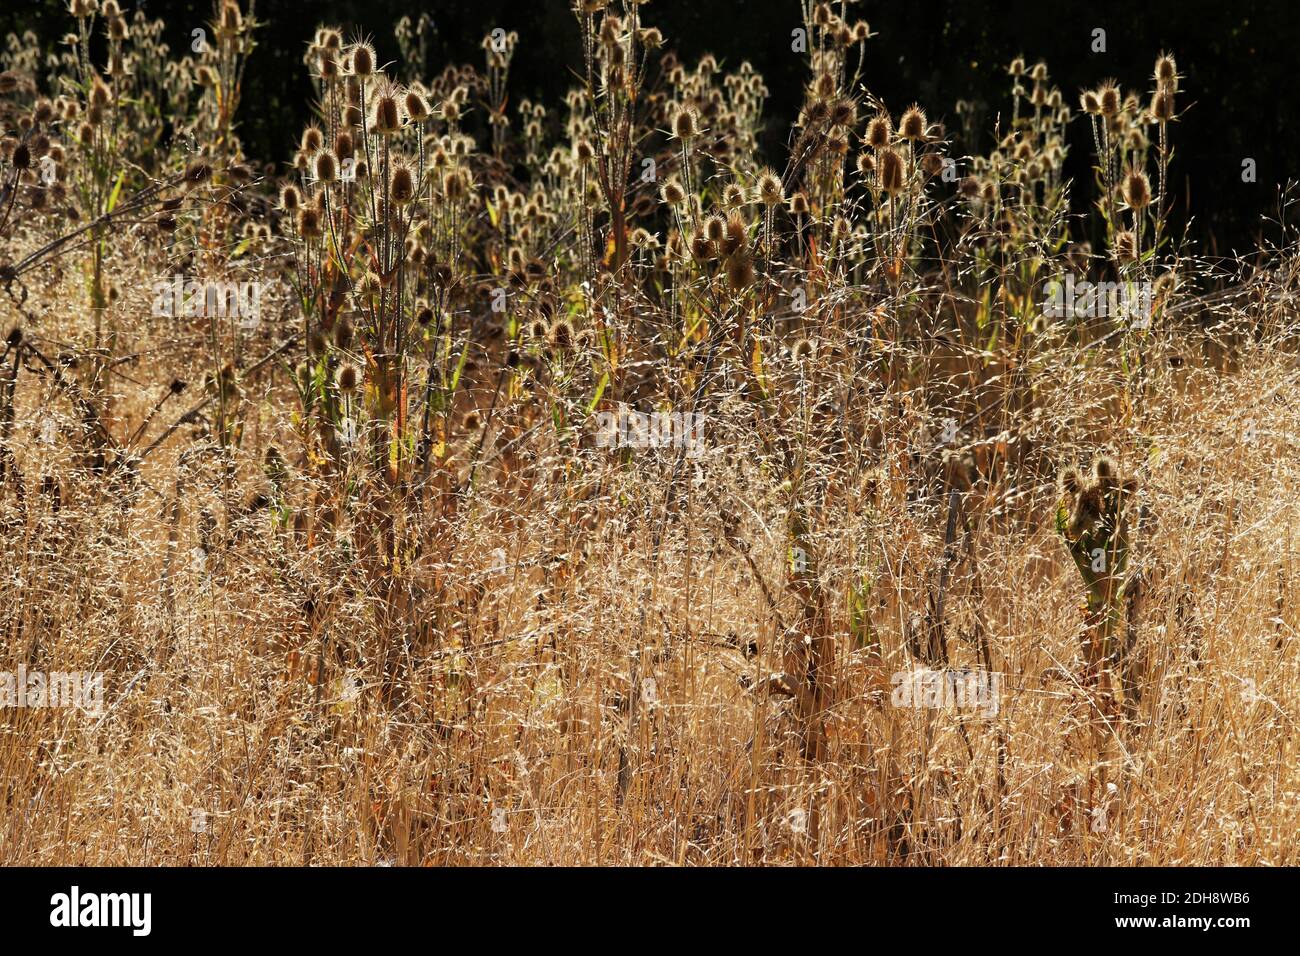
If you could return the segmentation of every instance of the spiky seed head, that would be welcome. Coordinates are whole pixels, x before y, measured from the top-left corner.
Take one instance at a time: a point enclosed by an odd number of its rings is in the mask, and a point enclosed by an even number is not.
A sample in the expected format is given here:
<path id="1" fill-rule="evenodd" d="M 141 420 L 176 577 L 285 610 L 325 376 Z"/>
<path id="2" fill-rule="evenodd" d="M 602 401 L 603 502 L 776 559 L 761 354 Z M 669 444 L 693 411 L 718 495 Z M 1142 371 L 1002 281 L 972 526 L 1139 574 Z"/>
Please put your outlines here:
<path id="1" fill-rule="evenodd" d="M 782 204 L 784 200 L 784 195 L 780 178 L 770 170 L 765 170 L 759 177 L 757 186 L 760 201 L 767 207 L 772 208 Z"/>
<path id="2" fill-rule="evenodd" d="M 329 184 L 335 182 L 338 177 L 338 162 L 336 157 L 330 150 L 322 150 L 314 157 L 314 176 L 320 183 Z"/>
<path id="3" fill-rule="evenodd" d="M 1017 56 L 1012 61 L 1008 68 L 1008 74 L 1013 77 L 1019 77 L 1025 74 L 1026 68 L 1024 57 Z"/>
<path id="4" fill-rule="evenodd" d="M 369 76 L 374 73 L 375 65 L 375 54 L 373 49 L 367 42 L 354 43 L 347 58 L 348 72 L 352 75 L 362 77 Z"/>
<path id="5" fill-rule="evenodd" d="M 403 104 L 405 112 L 410 121 L 414 123 L 422 123 L 430 117 L 431 110 L 426 99 L 418 90 L 407 90 L 403 99 Z"/>
<path id="6" fill-rule="evenodd" d="M 686 143 L 691 140 L 698 134 L 698 126 L 695 111 L 688 107 L 683 107 L 677 111 L 673 121 L 673 135 Z"/>
<path id="7" fill-rule="evenodd" d="M 686 195 L 684 190 L 679 182 L 675 179 L 669 179 L 662 188 L 661 193 L 664 202 L 671 206 L 676 206 L 684 202 Z"/>
<path id="8" fill-rule="evenodd" d="M 399 165 L 392 172 L 389 195 L 393 203 L 397 205 L 404 205 L 408 203 L 414 198 L 415 186 L 413 173 L 409 167 Z"/>
<path id="9" fill-rule="evenodd" d="M 351 321 L 346 317 L 344 317 L 334 325 L 333 336 L 334 343 L 337 348 L 345 350 L 351 347 L 354 335 L 354 327 Z"/>
<path id="10" fill-rule="evenodd" d="M 879 151 L 877 172 L 879 188 L 891 197 L 903 191 L 904 186 L 904 164 L 902 158 L 898 152 L 890 147 Z"/>
<path id="11" fill-rule="evenodd" d="M 1151 105 L 1151 116 L 1157 121 L 1162 123 L 1171 121 L 1174 117 L 1174 94 L 1168 90 L 1159 90 L 1153 95 Z"/>
<path id="12" fill-rule="evenodd" d="M 357 367 L 350 363 L 344 363 L 339 368 L 336 378 L 336 383 L 340 392 L 347 394 L 354 392 L 359 385 L 360 377 Z"/>
<path id="13" fill-rule="evenodd" d="M 731 256 L 744 249 L 747 241 L 747 228 L 743 217 L 737 213 L 733 213 L 726 222 L 725 233 L 720 242 L 721 251 L 724 256 Z"/>
<path id="14" fill-rule="evenodd" d="M 449 201 L 459 201 L 464 198 L 468 190 L 468 185 L 464 174 L 461 170 L 452 168 L 443 177 L 443 193 Z"/>
<path id="15" fill-rule="evenodd" d="M 1076 468 L 1067 468 L 1062 471 L 1059 476 L 1059 483 L 1062 491 L 1067 494 L 1073 496 L 1078 495 L 1083 489 L 1083 482 L 1082 477 Z"/>
<path id="16" fill-rule="evenodd" d="M 305 128 L 302 134 L 300 142 L 300 149 L 304 152 L 311 154 L 315 154 L 321 150 L 323 146 L 323 137 L 320 129 L 313 125 Z"/>
<path id="17" fill-rule="evenodd" d="M 704 227 L 704 234 L 711 242 L 716 243 L 722 242 L 726 231 L 726 222 L 721 216 L 713 215 L 706 220 Z"/>
<path id="18" fill-rule="evenodd" d="M 815 345 L 810 339 L 804 338 L 800 338 L 794 342 L 791 348 L 791 356 L 797 362 L 804 362 L 810 360 L 815 357 Z"/>
<path id="19" fill-rule="evenodd" d="M 868 145 L 875 149 L 879 150 L 888 146 L 892 138 L 892 123 L 887 113 L 881 112 L 874 117 L 868 124 L 865 138 Z"/>
<path id="20" fill-rule="evenodd" d="M 1099 89 L 1097 94 L 1102 114 L 1108 117 L 1115 116 L 1120 110 L 1122 105 L 1120 91 L 1113 83 L 1108 83 Z"/>
<path id="21" fill-rule="evenodd" d="M 1155 65 L 1154 76 L 1160 90 L 1176 92 L 1178 80 L 1176 61 L 1172 54 L 1164 53 L 1157 60 Z"/>
<path id="22" fill-rule="evenodd" d="M 800 216 L 809 214 L 810 208 L 809 201 L 807 196 L 802 190 L 796 192 L 790 197 L 789 204 L 789 209 L 792 215 Z"/>
<path id="23" fill-rule="evenodd" d="M 236 0 L 224 0 L 221 6 L 218 21 L 217 33 L 232 34 L 241 32 L 243 27 L 242 14 Z"/>
<path id="24" fill-rule="evenodd" d="M 89 104 L 91 108 L 105 109 L 110 103 L 112 98 L 112 91 L 103 80 L 97 76 L 93 78 L 91 89 L 89 96 Z"/>
<path id="25" fill-rule="evenodd" d="M 810 130 L 821 126 L 830 116 L 830 106 L 823 100 L 817 100 L 807 106 L 803 113 L 802 124 L 805 128 Z"/>
<path id="26" fill-rule="evenodd" d="M 584 138 L 579 140 L 575 146 L 575 156 L 578 161 L 583 164 L 591 163 L 595 157 L 595 151 L 590 141 Z"/>
<path id="27" fill-rule="evenodd" d="M 919 106 L 913 105 L 902 116 L 899 126 L 899 134 L 904 140 L 913 141 L 924 140 L 926 136 L 927 123 L 925 115 Z"/>
<path id="28" fill-rule="evenodd" d="M 1149 205 L 1152 199 L 1149 181 L 1145 173 L 1138 169 L 1129 169 L 1123 184 L 1123 194 L 1125 202 L 1130 208 L 1138 210 L 1142 209 Z"/>
<path id="29" fill-rule="evenodd" d="M 747 200 L 745 191 L 739 184 L 731 183 L 725 187 L 723 195 L 723 204 L 728 208 L 735 208 L 745 205 Z"/>
<path id="30" fill-rule="evenodd" d="M 211 179 L 213 172 L 211 165 L 202 159 L 196 159 L 189 163 L 184 174 L 184 182 L 187 187 L 193 187 L 201 185 Z"/>
<path id="31" fill-rule="evenodd" d="M 751 257 L 746 250 L 741 249 L 727 259 L 726 268 L 729 286 L 734 292 L 741 292 L 750 286 L 754 279 L 754 271 Z"/>
<path id="32" fill-rule="evenodd" d="M 401 129 L 401 114 L 397 99 L 387 92 L 376 99 L 372 117 L 371 132 L 386 136 L 394 135 Z"/>
<path id="33" fill-rule="evenodd" d="M 355 153 L 355 148 L 353 135 L 348 130 L 341 130 L 336 137 L 335 146 L 335 153 L 341 161 L 354 158 Z"/>
<path id="34" fill-rule="evenodd" d="M 314 240 L 321 236 L 320 214 L 315 208 L 304 206 L 298 210 L 297 219 L 297 230 L 304 240 Z"/>
<path id="35" fill-rule="evenodd" d="M 696 233 L 691 241 L 691 254 L 696 261 L 703 262 L 709 261 L 715 257 L 715 245 L 708 237 L 701 233 Z"/>
<path id="36" fill-rule="evenodd" d="M 559 316 L 551 326 L 548 337 L 551 347 L 556 350 L 567 350 L 573 345 L 575 338 L 575 333 L 572 325 L 567 318 Z"/>

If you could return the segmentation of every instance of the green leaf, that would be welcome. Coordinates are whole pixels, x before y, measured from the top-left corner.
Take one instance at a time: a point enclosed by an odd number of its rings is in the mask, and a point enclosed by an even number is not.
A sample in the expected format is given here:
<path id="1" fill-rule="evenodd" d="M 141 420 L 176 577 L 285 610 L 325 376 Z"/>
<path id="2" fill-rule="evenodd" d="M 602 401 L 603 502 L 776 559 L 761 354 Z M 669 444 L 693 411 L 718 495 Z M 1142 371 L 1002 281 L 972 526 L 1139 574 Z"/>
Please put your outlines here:
<path id="1" fill-rule="evenodd" d="M 117 180 L 111 193 L 107 205 L 106 212 L 112 213 L 119 199 L 122 188 L 125 178 L 126 173 L 124 169 L 118 176 Z"/>

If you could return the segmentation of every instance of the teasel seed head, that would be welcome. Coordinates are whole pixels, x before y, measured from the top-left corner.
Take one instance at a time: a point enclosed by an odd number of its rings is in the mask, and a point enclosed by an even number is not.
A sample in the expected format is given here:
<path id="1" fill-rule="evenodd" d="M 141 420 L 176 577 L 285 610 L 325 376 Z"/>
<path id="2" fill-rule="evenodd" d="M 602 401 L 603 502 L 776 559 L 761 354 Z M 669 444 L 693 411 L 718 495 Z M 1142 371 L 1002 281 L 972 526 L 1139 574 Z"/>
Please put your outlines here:
<path id="1" fill-rule="evenodd" d="M 923 154 L 921 158 L 921 168 L 924 174 L 928 177 L 938 176 L 944 170 L 944 158 L 940 153 L 931 151 Z"/>
<path id="2" fill-rule="evenodd" d="M 97 107 L 101 109 L 105 108 L 111 103 L 112 95 L 110 88 L 97 76 L 93 78 L 89 98 L 89 105 L 93 108 Z"/>
<path id="3" fill-rule="evenodd" d="M 904 186 L 904 166 L 902 158 L 897 151 L 891 148 L 886 148 L 879 151 L 877 172 L 879 188 L 891 197 L 903 191 Z"/>
<path id="4" fill-rule="evenodd" d="M 1158 85 L 1160 91 L 1177 92 L 1178 86 L 1178 78 L 1176 62 L 1172 54 L 1164 53 L 1157 59 L 1154 72 L 1154 77 Z"/>
<path id="5" fill-rule="evenodd" d="M 359 42 L 352 45 L 347 60 L 348 72 L 352 75 L 363 77 L 373 74 L 375 67 L 375 56 L 373 48 L 367 43 Z"/>
<path id="6" fill-rule="evenodd" d="M 726 271 L 730 288 L 736 292 L 742 292 L 754 282 L 754 273 L 752 260 L 747 250 L 742 248 L 728 258 L 726 262 Z"/>
<path id="7" fill-rule="evenodd" d="M 559 351 L 566 350 L 572 347 L 576 336 L 572 325 L 567 318 L 559 316 L 551 326 L 548 337 L 552 349 Z"/>
<path id="8" fill-rule="evenodd" d="M 1154 120 L 1162 123 L 1171 121 L 1174 117 L 1174 95 L 1172 91 L 1163 89 L 1158 91 L 1152 96 L 1151 109 L 1151 114 Z"/>
<path id="9" fill-rule="evenodd" d="M 784 203 L 784 194 L 780 178 L 772 170 L 765 170 L 760 174 L 757 184 L 758 199 L 765 206 L 771 209 Z"/>
<path id="10" fill-rule="evenodd" d="M 302 238 L 309 241 L 318 239 L 322 234 L 319 212 L 314 207 L 305 206 L 298 209 L 297 220 L 297 230 Z"/>
<path id="11" fill-rule="evenodd" d="M 1123 196 L 1126 203 L 1130 208 L 1138 210 L 1142 209 L 1149 205 L 1152 199 L 1149 181 L 1145 173 L 1138 169 L 1129 169 L 1123 184 Z"/>
<path id="12" fill-rule="evenodd" d="M 892 126 L 890 118 L 887 113 L 882 112 L 873 117 L 868 124 L 865 139 L 867 144 L 874 149 L 879 150 L 888 146 L 892 138 Z"/>
<path id="13" fill-rule="evenodd" d="M 184 182 L 187 188 L 202 185 L 212 178 L 213 170 L 211 165 L 202 159 L 197 159 L 190 162 L 184 173 Z"/>
<path id="14" fill-rule="evenodd" d="M 747 242 L 747 227 L 743 218 L 737 213 L 733 213 L 726 222 L 725 233 L 720 242 L 721 253 L 725 256 L 731 256 L 744 249 Z"/>
<path id="15" fill-rule="evenodd" d="M 853 126 L 857 120 L 857 105 L 851 98 L 840 98 L 833 104 L 830 114 L 830 120 L 833 126 Z"/>
<path id="16" fill-rule="evenodd" d="M 410 121 L 414 123 L 422 123 L 430 117 L 431 111 L 427 101 L 421 93 L 415 90 L 407 90 L 403 103 L 406 114 Z"/>
<path id="17" fill-rule="evenodd" d="M 1112 254 L 1116 261 L 1123 263 L 1137 261 L 1137 246 L 1134 234 L 1127 230 L 1121 230 L 1114 235 Z"/>
<path id="18" fill-rule="evenodd" d="M 452 168 L 443 176 L 443 192 L 448 201 L 457 202 L 464 198 L 468 190 L 468 184 L 465 175 L 461 170 Z"/>
<path id="19" fill-rule="evenodd" d="M 238 5 L 234 0 L 224 0 L 221 6 L 218 21 L 218 33 L 233 34 L 240 32 L 243 27 L 242 14 Z"/>
<path id="20" fill-rule="evenodd" d="M 910 141 L 917 141 L 926 139 L 927 120 L 924 113 L 919 106 L 913 105 L 902 116 L 899 126 L 899 135 L 904 139 Z"/>
<path id="21" fill-rule="evenodd" d="M 359 385 L 360 377 L 357 367 L 351 363 L 344 362 L 339 368 L 336 377 L 336 383 L 340 392 L 347 394 L 354 392 Z"/>
<path id="22" fill-rule="evenodd" d="M 1097 94 L 1102 114 L 1108 117 L 1114 116 L 1120 111 L 1122 103 L 1119 89 L 1112 83 L 1107 83 L 1098 90 Z"/>
<path id="23" fill-rule="evenodd" d="M 797 191 L 790 197 L 789 204 L 789 210 L 791 214 L 799 216 L 806 215 L 810 212 L 810 205 L 807 195 L 802 191 Z"/>
<path id="24" fill-rule="evenodd" d="M 315 155 L 314 162 L 314 173 L 315 179 L 324 184 L 330 184 L 336 182 L 338 177 L 338 161 L 335 155 L 329 150 L 322 150 Z"/>
<path id="25" fill-rule="evenodd" d="M 692 141 L 698 133 L 698 125 L 694 110 L 688 107 L 684 107 L 678 110 L 673 120 L 673 135 L 684 142 Z"/>
<path id="26" fill-rule="evenodd" d="M 662 188 L 661 193 L 663 201 L 671 206 L 675 206 L 679 205 L 685 201 L 686 195 L 685 191 L 678 180 L 674 179 L 668 179 Z"/>
<path id="27" fill-rule="evenodd" d="M 716 254 L 715 245 L 708 237 L 701 233 L 697 233 L 691 240 L 691 253 L 694 259 L 699 262 L 705 262 L 713 259 Z"/>
<path id="28" fill-rule="evenodd" d="M 408 204 L 414 197 L 415 185 L 413 173 L 409 167 L 399 165 L 392 171 L 389 194 L 391 201 L 398 206 Z"/>
<path id="29" fill-rule="evenodd" d="M 384 93 L 376 99 L 371 122 L 371 132 L 390 137 L 401 129 L 401 114 L 397 99 L 390 93 Z"/>
<path id="30" fill-rule="evenodd" d="M 300 141 L 300 149 L 309 154 L 314 154 L 320 151 L 323 147 L 323 137 L 320 129 L 313 125 L 305 128 Z"/>

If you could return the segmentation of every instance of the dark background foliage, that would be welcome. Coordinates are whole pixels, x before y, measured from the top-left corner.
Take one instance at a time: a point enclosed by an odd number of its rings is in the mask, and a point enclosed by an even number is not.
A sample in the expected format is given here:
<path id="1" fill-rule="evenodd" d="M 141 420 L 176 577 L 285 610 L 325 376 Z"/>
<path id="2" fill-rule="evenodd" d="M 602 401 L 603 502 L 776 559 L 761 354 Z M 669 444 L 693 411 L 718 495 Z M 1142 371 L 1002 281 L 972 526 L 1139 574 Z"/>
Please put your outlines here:
<path id="1" fill-rule="evenodd" d="M 983 104 L 986 130 L 1011 103 L 1005 65 L 1017 54 L 1047 61 L 1052 80 L 1075 105 L 1078 90 L 1112 76 L 1125 88 L 1148 93 L 1153 60 L 1162 49 L 1175 52 L 1183 79 L 1171 182 L 1180 203 L 1176 221 L 1191 221 L 1191 233 L 1220 255 L 1253 247 L 1261 232 L 1275 240 L 1278 231 L 1261 220 L 1278 217 L 1279 187 L 1295 176 L 1300 144 L 1295 75 L 1300 26 L 1293 0 L 1236 3 L 1199 0 L 1088 3 L 877 0 L 853 5 L 849 18 L 865 18 L 879 36 L 869 42 L 866 84 L 896 113 L 915 100 L 951 130 L 960 128 L 953 107 L 960 97 Z M 511 94 L 556 103 L 573 80 L 571 68 L 579 62 L 576 25 L 566 0 L 440 0 L 423 4 L 394 0 L 258 0 L 258 47 L 247 73 L 240 132 L 251 157 L 285 159 L 310 112 L 311 88 L 300 58 L 315 26 L 322 22 L 373 35 L 382 62 L 398 57 L 391 27 L 400 16 L 427 11 L 436 21 L 429 52 L 432 72 L 454 62 L 482 65 L 481 39 L 496 26 L 518 31 L 520 42 L 511 73 Z M 776 158 L 798 105 L 807 62 L 790 50 L 790 32 L 801 23 L 796 0 L 655 0 L 645 8 L 645 23 L 659 26 L 688 65 L 709 50 L 733 68 L 746 58 L 763 74 L 771 91 L 767 149 Z M 45 44 L 55 43 L 70 24 L 61 1 L 6 3 L 0 13 L 0 33 L 31 28 Z M 129 16 L 137 6 L 166 19 L 173 50 L 187 50 L 190 32 L 211 17 L 210 0 L 120 0 Z M 1090 136 L 1083 121 L 1074 122 L 1068 171 L 1076 178 L 1075 205 L 1080 212 L 1090 200 Z M 1092 30 L 1107 30 L 1107 53 L 1091 53 Z M 1249 156 L 1257 163 L 1257 182 L 1242 183 L 1242 161 Z"/>

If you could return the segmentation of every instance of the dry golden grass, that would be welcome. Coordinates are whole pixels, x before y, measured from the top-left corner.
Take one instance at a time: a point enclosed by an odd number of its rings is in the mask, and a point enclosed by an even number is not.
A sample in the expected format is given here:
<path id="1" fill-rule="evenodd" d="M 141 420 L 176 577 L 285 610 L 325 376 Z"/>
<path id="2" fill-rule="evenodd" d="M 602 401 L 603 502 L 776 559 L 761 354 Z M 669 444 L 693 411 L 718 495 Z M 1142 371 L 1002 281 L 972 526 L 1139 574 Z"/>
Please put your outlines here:
<path id="1" fill-rule="evenodd" d="M 1088 270 L 1088 251 L 1065 244 L 1056 121 L 1027 107 L 1020 134 L 1043 153 L 1030 180 L 998 180 L 1002 156 L 985 160 L 968 216 L 937 199 L 913 123 L 902 124 L 903 180 L 879 191 L 864 160 L 862 193 L 824 158 L 786 168 L 810 207 L 725 201 L 723 165 L 693 153 L 695 137 L 662 137 L 661 164 L 691 199 L 663 219 L 665 256 L 643 255 L 618 204 L 569 166 L 544 172 L 533 133 L 521 147 L 561 228 L 557 245 L 482 214 L 512 142 L 500 128 L 450 168 L 473 171 L 462 209 L 445 180 L 426 186 L 424 141 L 395 138 L 418 172 L 409 243 L 391 179 L 372 187 L 381 221 L 343 221 L 344 185 L 315 208 L 344 238 L 315 239 L 299 215 L 225 204 L 241 180 L 229 114 L 196 114 L 211 137 L 212 185 L 191 170 L 186 241 L 123 220 L 98 249 L 44 258 L 0 299 L 0 329 L 21 329 L 0 367 L 15 383 L 0 442 L 0 670 L 103 672 L 105 709 L 0 708 L 0 864 L 1296 865 L 1300 821 L 1300 660 L 1293 530 L 1300 518 L 1300 425 L 1293 252 L 1274 252 L 1266 269 L 1225 282 L 1158 240 L 1164 212 L 1111 208 L 1107 243 L 1150 252 L 1120 276 L 1186 284 L 1161 299 L 1149 330 L 1098 320 L 1047 323 L 1030 315 L 1050 270 Z M 1056 522 L 1059 470 L 1107 455 L 1137 487 L 1125 509 L 1131 537 L 1119 624 L 1126 650 L 1102 662 L 1088 649 L 1100 626 Z M 152 315 L 153 280 L 183 269 L 259 277 L 275 288 L 254 331 Z M 708 418 L 704 451 L 599 448 L 589 416 L 615 397 L 641 409 L 699 410 Z M 897 676 L 924 664 L 998 675 L 997 710 L 896 706 Z M 625 158 L 638 123 L 632 101 L 574 122 L 601 162 Z M 19 262 L 61 234 L 59 223 L 21 217 L 0 241 L 0 265 Z M 423 433 L 414 425 L 453 346 L 475 357 Z M 362 344 L 340 343 L 330 292 L 346 282 Z M 1099 184 L 1121 160 L 1150 159 L 1163 203 L 1164 157 L 1107 143 Z M 713 210 L 740 218 L 715 228 L 713 253 L 690 260 L 696 221 Z M 809 104 L 850 87 L 843 63 L 817 64 Z M 380 335 L 431 300 L 439 311 L 426 338 Z M 492 327 L 492 279 L 519 289 L 520 314 Z M 580 14 L 591 65 L 608 64 L 603 18 Z M 707 104 L 709 69 L 669 84 L 684 103 Z M 350 362 L 367 383 L 340 413 L 334 379 Z M 377 461 L 338 444 L 348 415 L 366 432 Z M 484 109 L 499 101 L 509 63 L 489 56 Z M 110 435 L 107 461 L 88 458 L 90 420 Z M 232 254 L 240 220 L 276 228 Z M 817 149 L 869 119 L 866 96 Z M 741 103 L 730 121 L 752 137 L 758 112 Z M 174 190 L 184 163 L 142 178 Z M 378 281 L 389 256 L 411 287 Z M 671 127 L 659 101 L 644 128 Z M 796 288 L 810 310 L 783 308 Z M 172 382 L 210 383 L 168 396 Z"/>

